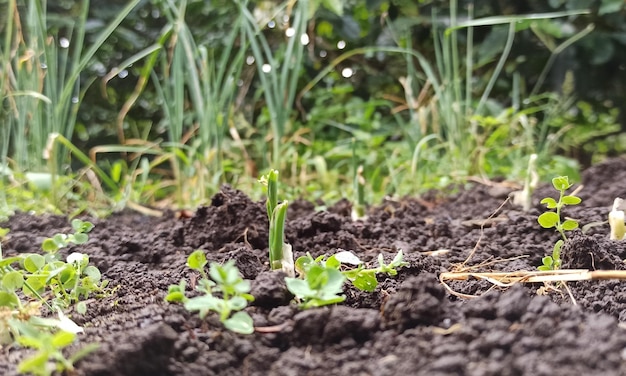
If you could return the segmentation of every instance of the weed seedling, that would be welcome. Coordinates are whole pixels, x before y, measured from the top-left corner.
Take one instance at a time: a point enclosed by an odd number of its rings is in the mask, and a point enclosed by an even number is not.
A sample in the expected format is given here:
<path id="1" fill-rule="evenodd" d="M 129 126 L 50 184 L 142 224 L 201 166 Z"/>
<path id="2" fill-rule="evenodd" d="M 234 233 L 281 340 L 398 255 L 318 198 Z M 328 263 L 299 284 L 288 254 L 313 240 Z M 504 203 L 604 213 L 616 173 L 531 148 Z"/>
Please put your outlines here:
<path id="1" fill-rule="evenodd" d="M 569 205 L 578 205 L 583 200 L 575 195 L 567 195 L 565 192 L 572 186 L 567 176 L 560 176 L 552 179 L 552 183 L 554 187 L 559 193 L 559 197 L 558 201 L 550 197 L 542 199 L 541 203 L 546 205 L 547 209 L 556 209 L 556 212 L 548 211 L 541 214 L 538 218 L 538 223 L 544 228 L 555 228 L 561 235 L 562 239 L 559 239 L 555 244 L 551 255 L 542 258 L 542 265 L 537 268 L 540 270 L 554 270 L 559 269 L 561 264 L 560 251 L 562 246 L 567 238 L 565 232 L 573 230 L 579 227 L 578 222 L 572 219 L 568 219 L 562 220 L 561 215 L 562 208 Z"/>
<path id="2" fill-rule="evenodd" d="M 249 281 L 242 279 L 234 261 L 230 260 L 223 265 L 216 263 L 210 263 L 208 275 L 205 270 L 207 262 L 203 250 L 196 250 L 188 257 L 187 267 L 200 273 L 201 278 L 197 283 L 196 290 L 204 295 L 189 298 L 185 295 L 186 282 L 182 280 L 178 285 L 170 285 L 165 301 L 183 303 L 186 309 L 193 312 L 197 311 L 202 319 L 211 311 L 218 313 L 221 321 L 227 329 L 237 333 L 250 334 L 254 331 L 252 319 L 243 309 L 254 299 L 249 293 L 250 289 Z M 221 297 L 215 296 L 213 292 L 220 293 Z"/>
<path id="3" fill-rule="evenodd" d="M 365 268 L 365 264 L 355 255 L 348 251 L 342 251 L 327 258 L 324 254 L 314 259 L 310 254 L 297 258 L 295 267 L 304 279 L 292 278 L 286 278 L 287 287 L 301 302 L 301 308 L 309 308 L 338 303 L 345 300 L 344 295 L 339 295 L 342 291 L 343 284 L 347 279 L 357 288 L 363 291 L 371 292 L 375 290 L 378 284 L 376 275 L 381 273 L 393 276 L 397 275 L 397 269 L 409 264 L 403 261 L 403 254 L 400 250 L 389 264 L 384 264 L 383 254 L 378 255 L 378 268 Z M 356 266 L 356 268 L 344 270 L 347 265 Z"/>

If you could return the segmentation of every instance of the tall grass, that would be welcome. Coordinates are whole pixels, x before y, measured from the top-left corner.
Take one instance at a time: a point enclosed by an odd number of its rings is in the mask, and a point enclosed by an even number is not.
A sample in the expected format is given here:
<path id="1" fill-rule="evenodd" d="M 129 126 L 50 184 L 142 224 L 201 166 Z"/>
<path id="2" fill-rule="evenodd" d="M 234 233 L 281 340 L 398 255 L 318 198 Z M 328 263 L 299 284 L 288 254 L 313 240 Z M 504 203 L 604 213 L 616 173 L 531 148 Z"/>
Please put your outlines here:
<path id="1" fill-rule="evenodd" d="M 81 80 L 81 75 L 96 52 L 122 21 L 135 7 L 142 0 L 132 0 L 105 29 L 101 31 L 92 45 L 85 49 L 85 27 L 90 1 L 84 0 L 80 2 L 80 12 L 77 17 L 54 17 L 54 27 L 63 32 L 52 35 L 49 31 L 51 24 L 46 1 L 29 0 L 21 14 L 15 0 L 9 0 L 6 7 L 8 18 L 4 43 L 0 52 L 5 57 L 2 73 L 2 100 L 8 110 L 3 115 L 4 124 L 2 136 L 4 140 L 10 140 L 11 150 L 4 146 L 2 157 L 5 167 L 10 156 L 14 168 L 20 171 L 44 171 L 47 167 L 47 162 L 43 157 L 49 133 L 58 133 L 69 139 L 72 137 L 78 109 L 85 90 L 94 79 Z M 61 160 L 55 162 L 58 166 Z"/>
<path id="2" fill-rule="evenodd" d="M 408 124 L 402 117 L 396 117 L 415 146 L 413 154 L 410 177 L 415 181 L 425 182 L 431 175 L 463 178 L 473 174 L 485 174 L 484 166 L 494 161 L 486 161 L 486 153 L 492 153 L 503 162 L 501 168 L 522 170 L 528 155 L 539 152 L 549 135 L 545 133 L 545 129 L 529 123 L 528 116 L 544 111 L 549 112 L 549 106 L 539 107 L 527 99 L 523 101 L 513 97 L 512 102 L 528 108 L 515 107 L 495 114 L 489 105 L 492 91 L 503 70 L 512 48 L 516 32 L 529 28 L 534 20 L 550 19 L 588 13 L 584 10 L 513 16 L 499 16 L 472 20 L 472 6 L 468 9 L 467 20 L 460 22 L 456 1 L 451 1 L 448 19 L 433 13 L 433 34 L 436 59 L 434 65 L 424 59 L 416 59 L 408 52 L 406 61 L 409 73 L 404 84 L 408 107 Z M 474 86 L 475 52 L 473 48 L 474 27 L 507 25 L 506 37 L 501 53 L 482 91 Z M 562 47 L 551 52 L 558 53 L 588 33 L 586 29 L 562 43 Z M 513 96 L 519 96 L 519 79 L 513 81 Z M 462 29 L 466 32 L 464 45 L 460 41 Z M 491 175 L 504 172 L 491 169 Z M 464 59 L 458 54 L 465 48 Z M 402 39 L 410 42 L 410 35 Z M 545 68 L 550 68 L 551 58 Z M 511 166 L 506 164 L 519 164 L 519 166 Z"/>
<path id="3" fill-rule="evenodd" d="M 310 9 L 308 0 L 291 1 L 286 4 L 285 13 L 289 20 L 289 35 L 283 50 L 279 52 L 283 55 L 282 60 L 278 59 L 276 51 L 272 50 L 258 22 L 248 9 L 248 0 L 241 0 L 237 2 L 244 19 L 242 25 L 248 39 L 252 53 L 255 59 L 259 77 L 270 118 L 272 146 L 270 162 L 273 168 L 280 168 L 281 157 L 283 150 L 283 140 L 289 120 L 293 110 L 297 89 L 298 80 L 301 72 L 305 46 L 301 42 L 301 38 L 305 33 Z M 261 21 L 266 25 L 269 20 Z"/>
<path id="4" fill-rule="evenodd" d="M 93 78 L 81 77 L 96 52 L 123 20 L 142 0 L 132 0 L 121 11 L 96 37 L 93 45 L 85 46 L 86 24 L 89 6 L 89 0 L 80 1 L 78 17 L 53 17 L 47 13 L 47 1 L 32 0 L 19 3 L 15 0 L 8 0 L 3 10 L 7 21 L 4 27 L 4 38 L 0 47 L 0 55 L 3 59 L 0 69 L 0 98 L 2 102 L 0 117 L 2 124 L 0 131 L 0 168 L 3 176 L 11 176 L 13 171 L 27 173 L 33 183 L 49 187 L 56 173 L 65 168 L 68 152 L 66 148 L 62 148 L 54 159 L 48 160 L 45 153 L 49 134 L 61 134 L 67 139 L 72 139 L 78 109 L 86 88 L 93 82 Z M 3 206 L 7 207 L 6 196 L 2 196 Z"/>

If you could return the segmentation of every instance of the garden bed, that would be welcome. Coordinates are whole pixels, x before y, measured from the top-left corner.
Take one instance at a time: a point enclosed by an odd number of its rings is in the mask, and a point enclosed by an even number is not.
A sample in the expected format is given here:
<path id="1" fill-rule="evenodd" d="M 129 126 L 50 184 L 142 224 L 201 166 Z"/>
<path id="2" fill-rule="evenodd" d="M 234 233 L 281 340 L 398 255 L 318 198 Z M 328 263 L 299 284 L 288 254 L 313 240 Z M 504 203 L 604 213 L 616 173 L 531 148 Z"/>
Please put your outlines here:
<path id="1" fill-rule="evenodd" d="M 191 218 L 178 218 L 172 214 L 157 219 L 119 212 L 106 220 L 95 220 L 88 244 L 66 249 L 87 253 L 113 289 L 109 297 L 89 300 L 86 316 L 71 315 L 85 330 L 78 345 L 99 342 L 99 349 L 77 364 L 78 375 L 393 375 L 411 374 L 446 375 L 618 375 L 626 373 L 626 283 L 614 280 L 570 282 L 567 289 L 537 296 L 541 283 L 492 288 L 491 282 L 474 280 L 449 282 L 450 292 L 439 282 L 438 273 L 454 270 L 464 261 L 466 267 L 489 263 L 471 271 L 500 271 L 535 270 L 560 235 L 537 225 L 537 216 L 545 210 L 538 199 L 555 195 L 551 186 L 542 186 L 536 191 L 533 209 L 527 213 L 507 203 L 495 214 L 511 189 L 478 183 L 458 193 L 388 202 L 370 210 L 368 219 L 353 222 L 349 203 L 342 201 L 324 211 L 316 211 L 313 204 L 298 201 L 290 205 L 285 235 L 298 257 L 308 251 L 314 256 L 349 249 L 369 263 L 382 253 L 388 261 L 402 248 L 409 266 L 400 269 L 397 277 L 382 277 L 374 293 L 361 292 L 346 283 L 346 301 L 341 305 L 300 311 L 290 300 L 280 273 L 268 272 L 268 225 L 264 203 L 251 201 L 244 193 L 225 187 L 207 207 L 199 208 Z M 201 321 L 196 313 L 188 313 L 182 305 L 163 302 L 169 285 L 196 278 L 185 265 L 187 256 L 195 249 L 204 249 L 210 262 L 233 259 L 245 278 L 250 279 L 255 302 L 247 309 L 257 329 L 251 336 L 226 331 L 213 313 Z M 626 160 L 614 159 L 591 168 L 583 174 L 582 205 L 566 208 L 565 215 L 575 218 L 582 224 L 605 221 L 615 197 L 626 197 Z M 625 269 L 626 243 L 608 240 L 608 223 L 591 228 L 586 234 L 576 229 L 563 248 L 563 268 Z M 18 214 L 0 226 L 12 230 L 3 244 L 4 255 L 36 251 L 44 238 L 69 229 L 67 217 Z M 27 351 L 8 349 L 0 361 L 0 374 L 11 375 Z M 484 296 L 464 300 L 451 292 Z"/>

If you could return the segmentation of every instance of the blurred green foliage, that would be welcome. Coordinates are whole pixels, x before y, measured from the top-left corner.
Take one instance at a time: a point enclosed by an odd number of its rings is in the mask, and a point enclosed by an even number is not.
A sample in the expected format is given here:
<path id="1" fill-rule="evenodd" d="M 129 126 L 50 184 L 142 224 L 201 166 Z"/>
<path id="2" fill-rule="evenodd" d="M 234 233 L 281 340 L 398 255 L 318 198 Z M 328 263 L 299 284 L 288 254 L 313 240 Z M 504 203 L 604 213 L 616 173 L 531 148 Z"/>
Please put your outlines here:
<path id="1" fill-rule="evenodd" d="M 310 0 L 303 59 L 297 75 L 295 104 L 283 101 L 288 117 L 279 136 L 270 126 L 274 113 L 269 111 L 260 60 L 249 49 L 250 39 L 242 34 L 229 43 L 242 14 L 236 2 L 228 0 L 204 1 L 145 0 L 123 21 L 82 72 L 80 81 L 96 80 L 83 95 L 72 141 L 81 151 L 98 150 L 97 161 L 119 184 L 124 200 L 153 206 L 178 184 L 180 190 L 186 182 L 169 183 L 177 173 L 163 162 L 178 159 L 193 187 L 201 187 L 200 202 L 217 189 L 220 182 L 251 189 L 257 176 L 271 167 L 280 169 L 292 195 L 331 200 L 349 196 L 357 164 L 362 166 L 370 201 L 389 195 L 409 194 L 443 186 L 469 175 L 496 176 L 519 180 L 525 169 L 526 157 L 537 149 L 545 150 L 546 175 L 570 173 L 576 161 L 585 166 L 606 156 L 622 154 L 626 115 L 626 11 L 622 0 L 589 0 L 536 2 L 405 0 Z M 186 27 L 194 44 L 216 59 L 227 54 L 231 65 L 239 64 L 238 52 L 248 49 L 240 69 L 231 76 L 235 91 L 221 114 L 220 143 L 215 155 L 187 152 L 199 149 L 191 142 L 174 155 L 166 145 L 173 142 L 171 118 L 167 116 L 167 105 L 174 105 L 159 92 L 170 76 L 177 38 L 162 39 L 167 31 Z M 482 104 L 479 113 L 467 112 L 466 126 L 476 131 L 467 172 L 440 163 L 446 151 L 440 138 L 450 136 L 444 126 L 436 132 L 442 113 L 438 98 L 415 56 L 392 52 L 392 48 L 412 48 L 441 72 L 447 69 L 437 51 L 447 28 L 485 18 L 484 26 L 462 27 L 454 30 L 457 52 L 461 58 L 459 82 L 441 82 L 442 86 L 456 84 L 469 90 L 469 109 Z M 254 1 L 242 2 L 254 18 L 270 51 L 278 65 L 289 64 L 293 56 L 286 47 L 295 2 Z M 91 0 L 85 26 L 85 45 L 89 45 L 128 2 L 119 0 Z M 63 33 L 62 23 L 54 22 L 80 13 L 81 0 L 62 0 L 47 3 L 50 34 Z M 187 88 L 176 104 L 184 113 L 177 136 L 198 134 L 198 104 Z M 511 48 L 501 67 L 497 67 L 511 37 L 509 24 L 490 23 L 488 17 L 543 14 L 588 9 L 587 13 L 563 17 L 516 20 Z M 129 146 L 129 140 L 143 140 L 138 148 L 152 147 L 152 154 L 113 147 L 102 149 L 102 145 Z M 194 53 L 185 65 L 200 72 L 202 57 Z M 272 160 L 274 137 L 280 137 L 280 160 Z M 202 170 L 204 165 L 219 159 L 222 170 Z M 182 21 L 171 17 L 172 9 L 185 9 Z M 149 70 L 152 53 L 159 54 L 159 64 Z M 0 12 L 0 40 L 4 37 L 2 26 L 6 15 Z M 479 97 L 493 83 L 488 99 Z M 160 48 L 149 50 L 160 39 L 166 41 Z M 17 5 L 24 10 L 28 2 L 20 0 Z M 85 165 L 73 161 L 73 171 Z M 187 206 L 197 205 L 198 200 L 188 199 Z M 314 82 L 330 65 L 334 68 Z M 9 1 L 0 0 L 0 10 Z M 148 68 L 150 78 L 142 83 Z M 473 62 L 463 59 L 468 52 Z"/>

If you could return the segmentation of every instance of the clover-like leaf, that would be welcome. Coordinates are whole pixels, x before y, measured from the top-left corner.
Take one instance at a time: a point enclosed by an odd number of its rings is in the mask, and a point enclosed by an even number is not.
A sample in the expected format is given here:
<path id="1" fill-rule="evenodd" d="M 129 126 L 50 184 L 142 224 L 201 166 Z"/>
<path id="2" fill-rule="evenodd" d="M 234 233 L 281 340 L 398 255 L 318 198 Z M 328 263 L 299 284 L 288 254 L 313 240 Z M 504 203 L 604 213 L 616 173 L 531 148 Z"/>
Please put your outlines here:
<path id="1" fill-rule="evenodd" d="M 566 195 L 561 198 L 561 202 L 566 205 L 576 205 L 581 203 L 582 201 L 583 200 L 579 197 L 571 195 Z"/>
<path id="2" fill-rule="evenodd" d="M 557 207 L 557 202 L 555 199 L 548 197 L 543 199 L 539 202 L 542 204 L 544 204 L 546 205 L 548 209 L 553 209 Z"/>
<path id="3" fill-rule="evenodd" d="M 549 228 L 556 227 L 560 219 L 558 215 L 554 212 L 545 212 L 540 215 L 537 220 L 540 225 L 544 228 Z"/>
<path id="4" fill-rule="evenodd" d="M 250 334 L 254 332 L 253 319 L 245 312 L 241 311 L 237 312 L 223 322 L 224 325 L 227 329 L 237 333 L 244 334 Z"/>
<path id="5" fill-rule="evenodd" d="M 575 229 L 579 227 L 579 225 L 577 221 L 569 219 L 566 219 L 562 224 L 562 229 L 566 231 L 570 231 Z"/>

